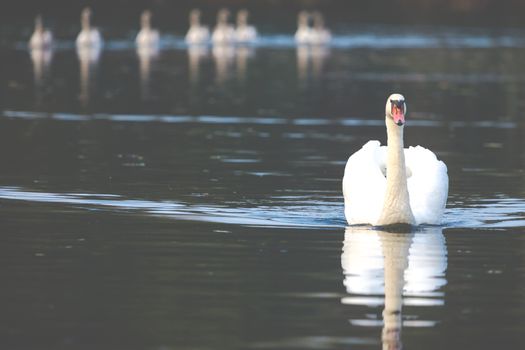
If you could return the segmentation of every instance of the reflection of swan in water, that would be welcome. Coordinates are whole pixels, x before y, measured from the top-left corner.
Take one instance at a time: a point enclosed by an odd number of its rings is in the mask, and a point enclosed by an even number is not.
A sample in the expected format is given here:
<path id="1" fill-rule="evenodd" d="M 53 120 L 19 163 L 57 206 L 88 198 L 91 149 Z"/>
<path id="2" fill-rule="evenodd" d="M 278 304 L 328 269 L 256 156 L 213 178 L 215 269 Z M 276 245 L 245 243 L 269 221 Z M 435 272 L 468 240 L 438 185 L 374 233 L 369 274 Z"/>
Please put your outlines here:
<path id="1" fill-rule="evenodd" d="M 139 45 L 137 48 L 137 55 L 139 59 L 140 78 L 140 82 L 141 94 L 142 99 L 147 99 L 150 94 L 150 86 L 151 66 L 154 61 L 158 56 L 159 50 L 157 45 L 150 46 L 146 45 Z"/>
<path id="2" fill-rule="evenodd" d="M 248 63 L 248 60 L 252 58 L 255 54 L 255 51 L 253 47 L 245 46 L 239 46 L 235 48 L 236 62 L 236 69 L 237 79 L 242 82 L 246 79 L 246 75 Z"/>
<path id="3" fill-rule="evenodd" d="M 322 75 L 324 63 L 331 53 L 327 46 L 319 45 L 312 46 L 298 45 L 296 49 L 297 58 L 298 80 L 302 83 L 306 83 L 311 75 L 314 80 L 318 80 Z"/>
<path id="4" fill-rule="evenodd" d="M 30 50 L 30 54 L 33 65 L 34 83 L 35 88 L 37 105 L 41 103 L 42 97 L 43 88 L 45 85 L 45 81 L 48 75 L 52 59 L 53 51 L 48 47 L 44 48 L 34 48 Z"/>
<path id="5" fill-rule="evenodd" d="M 94 75 L 100 55 L 100 47 L 94 46 L 93 47 L 87 46 L 78 46 L 77 49 L 77 55 L 79 60 L 80 66 L 80 94 L 79 98 L 81 103 L 84 107 L 89 104 L 90 96 L 90 91 L 93 85 L 91 81 Z"/>
<path id="6" fill-rule="evenodd" d="M 187 49 L 188 57 L 189 79 L 190 83 L 194 85 L 197 84 L 200 78 L 200 66 L 202 61 L 208 56 L 209 52 L 208 47 L 204 45 L 190 45 Z"/>
<path id="7" fill-rule="evenodd" d="M 444 304 L 441 289 L 446 283 L 445 274 L 447 267 L 447 255 L 445 239 L 440 227 L 426 227 L 410 233 L 395 233 L 355 226 L 347 227 L 341 261 L 344 273 L 344 284 L 349 295 L 341 300 L 343 304 L 376 306 L 384 304 L 382 338 L 385 349 L 401 349 L 401 329 L 403 325 L 432 326 L 434 322 L 421 320 L 402 321 L 402 305 L 435 306 Z M 357 325 L 377 325 L 371 320 L 354 319 L 351 323 Z"/>
<path id="8" fill-rule="evenodd" d="M 216 80 L 218 84 L 222 84 L 226 82 L 231 77 L 232 73 L 232 67 L 234 62 L 235 56 L 235 48 L 233 45 L 223 44 L 221 45 L 214 45 L 212 49 L 212 54 L 215 62 L 216 72 Z"/>

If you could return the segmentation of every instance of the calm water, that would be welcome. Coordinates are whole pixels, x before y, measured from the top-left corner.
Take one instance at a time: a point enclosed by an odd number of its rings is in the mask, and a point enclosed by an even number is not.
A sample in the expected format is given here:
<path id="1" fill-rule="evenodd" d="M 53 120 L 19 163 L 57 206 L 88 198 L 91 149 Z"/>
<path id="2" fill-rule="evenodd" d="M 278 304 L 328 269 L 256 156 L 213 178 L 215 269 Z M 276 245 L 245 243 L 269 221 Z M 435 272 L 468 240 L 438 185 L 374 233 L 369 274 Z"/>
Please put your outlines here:
<path id="1" fill-rule="evenodd" d="M 5 69 L 0 107 L 0 216 L 1 302 L 0 343 L 6 349 L 400 349 L 463 349 L 522 348 L 525 344 L 525 125 L 525 41 L 523 33 L 445 32 L 408 32 L 401 28 L 338 36 L 330 48 L 295 48 L 289 36 L 265 37 L 260 45 L 250 48 L 186 49 L 177 38 L 166 38 L 161 53 L 137 53 L 127 42 L 111 42 L 102 53 L 77 53 L 70 42 L 63 42 L 53 53 L 28 53 L 23 43 L 2 50 Z M 363 227 L 345 227 L 341 183 L 346 158 L 370 139 L 386 140 L 383 119 L 385 97 L 397 90 L 409 100 L 405 144 L 427 146 L 449 165 L 450 193 L 443 227 L 423 227 L 412 232 L 386 232 Z"/>

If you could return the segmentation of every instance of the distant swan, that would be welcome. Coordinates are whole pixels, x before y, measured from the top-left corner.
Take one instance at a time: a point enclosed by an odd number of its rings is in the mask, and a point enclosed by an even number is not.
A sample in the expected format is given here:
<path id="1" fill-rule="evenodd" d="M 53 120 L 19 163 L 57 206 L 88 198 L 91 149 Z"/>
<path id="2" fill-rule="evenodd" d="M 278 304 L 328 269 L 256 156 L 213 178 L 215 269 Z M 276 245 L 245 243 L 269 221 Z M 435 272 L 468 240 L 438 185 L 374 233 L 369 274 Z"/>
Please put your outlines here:
<path id="1" fill-rule="evenodd" d="M 103 42 L 101 35 L 98 29 L 91 26 L 91 8 L 87 7 L 82 10 L 81 16 L 81 31 L 78 35 L 76 41 L 77 47 L 81 47 L 88 48 L 86 47 L 99 48 L 102 46 Z"/>
<path id="2" fill-rule="evenodd" d="M 301 11 L 298 15 L 298 26 L 297 30 L 295 34 L 295 41 L 299 44 L 307 44 L 311 42 L 313 33 L 311 28 L 309 24 L 310 16 L 307 11 Z"/>
<path id="3" fill-rule="evenodd" d="M 213 44 L 217 44 L 221 45 L 228 44 L 233 44 L 235 41 L 235 30 L 232 25 L 229 24 L 228 21 L 230 13 L 227 9 L 221 9 L 217 15 L 217 24 L 213 32 L 212 36 L 212 40 Z"/>
<path id="4" fill-rule="evenodd" d="M 399 94 L 392 94 L 388 99 L 385 106 L 387 134 L 388 139 L 387 146 L 380 146 L 379 141 L 370 141 L 348 159 L 345 169 L 343 181 L 343 190 L 345 206 L 345 215 L 349 224 L 369 224 L 379 226 L 384 226 L 396 224 L 408 224 L 412 225 L 427 224 L 439 224 L 444 211 L 448 194 L 448 182 L 447 167 L 443 162 L 438 160 L 433 152 L 420 146 L 403 149 L 403 130 L 405 121 L 406 105 L 404 97 Z"/>
<path id="5" fill-rule="evenodd" d="M 250 43 L 254 42 L 257 38 L 257 31 L 255 27 L 248 24 L 248 19 L 249 15 L 248 10 L 244 9 L 237 12 L 237 26 L 235 32 L 235 38 L 238 43 Z"/>
<path id="6" fill-rule="evenodd" d="M 313 44 L 328 44 L 331 40 L 331 34 L 329 30 L 325 28 L 323 15 L 317 11 L 313 13 L 313 26 L 310 41 Z"/>
<path id="7" fill-rule="evenodd" d="M 35 29 L 30 39 L 29 44 L 30 49 L 34 50 L 43 49 L 47 49 L 51 47 L 53 40 L 52 34 L 50 30 L 44 28 L 43 23 L 42 16 L 38 15 L 35 19 Z"/>
<path id="8" fill-rule="evenodd" d="M 141 48 L 148 47 L 157 47 L 159 43 L 159 34 L 158 30 L 152 29 L 151 26 L 151 19 L 152 15 L 150 10 L 144 10 L 141 15 L 141 29 L 137 35 L 136 39 L 136 43 L 137 47 Z"/>
<path id="9" fill-rule="evenodd" d="M 190 13 L 189 17 L 190 27 L 185 37 L 186 44 L 192 45 L 205 44 L 209 41 L 210 37 L 210 33 L 208 27 L 200 24 L 200 20 L 201 12 L 197 9 L 193 9 Z"/>

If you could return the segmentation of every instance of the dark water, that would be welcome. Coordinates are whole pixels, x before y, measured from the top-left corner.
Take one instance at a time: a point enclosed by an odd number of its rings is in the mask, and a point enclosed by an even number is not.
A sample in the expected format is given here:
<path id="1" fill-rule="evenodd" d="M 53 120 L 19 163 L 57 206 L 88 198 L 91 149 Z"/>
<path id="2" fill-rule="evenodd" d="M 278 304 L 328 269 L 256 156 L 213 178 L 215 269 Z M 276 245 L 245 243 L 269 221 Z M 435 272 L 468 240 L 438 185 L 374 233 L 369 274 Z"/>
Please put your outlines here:
<path id="1" fill-rule="evenodd" d="M 435 34 L 391 28 L 383 32 L 372 31 L 337 37 L 330 48 L 295 48 L 287 36 L 266 37 L 256 48 L 227 48 L 189 51 L 178 41 L 167 39 L 158 55 L 137 54 L 127 42 L 111 42 L 102 53 L 79 57 L 70 43 L 62 43 L 51 55 L 26 52 L 22 44 L 3 50 L 4 70 L 0 125 L 1 305 L 0 342 L 5 349 L 393 349 L 465 349 L 520 348 L 524 346 L 525 308 L 525 137 L 525 41 L 520 33 L 447 32 Z M 340 182 L 347 157 L 370 139 L 386 140 L 382 116 L 385 98 L 393 91 L 403 92 L 409 102 L 405 144 L 429 147 L 448 165 L 451 185 L 443 227 L 424 227 L 408 234 L 345 226 Z"/>

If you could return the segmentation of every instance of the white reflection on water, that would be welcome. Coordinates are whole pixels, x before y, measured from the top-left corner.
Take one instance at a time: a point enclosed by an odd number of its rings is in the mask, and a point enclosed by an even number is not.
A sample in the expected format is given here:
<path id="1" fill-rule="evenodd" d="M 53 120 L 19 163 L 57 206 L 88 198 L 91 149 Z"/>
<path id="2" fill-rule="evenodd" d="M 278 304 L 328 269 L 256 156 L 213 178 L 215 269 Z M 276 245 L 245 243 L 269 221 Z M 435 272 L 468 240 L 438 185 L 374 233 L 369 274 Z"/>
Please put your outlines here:
<path id="1" fill-rule="evenodd" d="M 139 59 L 140 79 L 140 83 L 141 99 L 147 99 L 150 95 L 150 86 L 151 68 L 152 64 L 158 56 L 159 52 L 158 45 L 143 45 L 137 47 L 137 55 Z"/>
<path id="2" fill-rule="evenodd" d="M 49 69 L 51 64 L 53 53 L 52 49 L 48 47 L 49 48 L 39 48 L 30 50 L 30 54 L 33 66 L 33 70 L 35 91 L 36 104 L 39 105 L 41 104 L 43 92 L 49 73 Z"/>
<path id="3" fill-rule="evenodd" d="M 222 44 L 218 45 L 214 45 L 212 49 L 212 53 L 215 63 L 216 77 L 216 81 L 219 86 L 221 86 L 227 81 L 231 78 L 235 59 L 235 46 L 228 44 Z"/>
<path id="4" fill-rule="evenodd" d="M 191 85 L 197 85 L 199 81 L 200 75 L 200 66 L 202 61 L 208 57 L 209 53 L 208 47 L 205 45 L 190 45 L 187 50 L 188 56 L 188 60 L 189 80 Z"/>
<path id="5" fill-rule="evenodd" d="M 310 77 L 314 80 L 318 80 L 322 75 L 324 65 L 326 60 L 330 55 L 330 51 L 328 47 L 324 45 L 299 45 L 296 50 L 297 58 L 297 68 L 298 80 L 303 86 L 307 83 Z"/>
<path id="6" fill-rule="evenodd" d="M 384 348 L 393 349 L 401 349 L 401 326 L 429 327 L 435 325 L 434 321 L 411 318 L 410 322 L 403 322 L 402 305 L 439 306 L 444 304 L 442 287 L 446 285 L 447 253 L 445 238 L 440 227 L 425 227 L 413 232 L 405 233 L 396 233 L 373 229 L 368 227 L 354 227 L 346 228 L 341 262 L 344 273 L 344 284 L 349 295 L 341 299 L 342 304 L 373 306 L 384 305 L 382 338 Z M 374 319 L 353 319 L 349 321 L 354 325 L 365 326 L 376 326 L 380 323 Z"/>
<path id="7" fill-rule="evenodd" d="M 79 60 L 80 66 L 80 93 L 79 98 L 81 103 L 84 108 L 89 104 L 91 92 L 93 88 L 94 83 L 91 81 L 93 80 L 100 56 L 101 51 L 100 46 L 79 46 L 77 49 L 77 55 Z"/>

